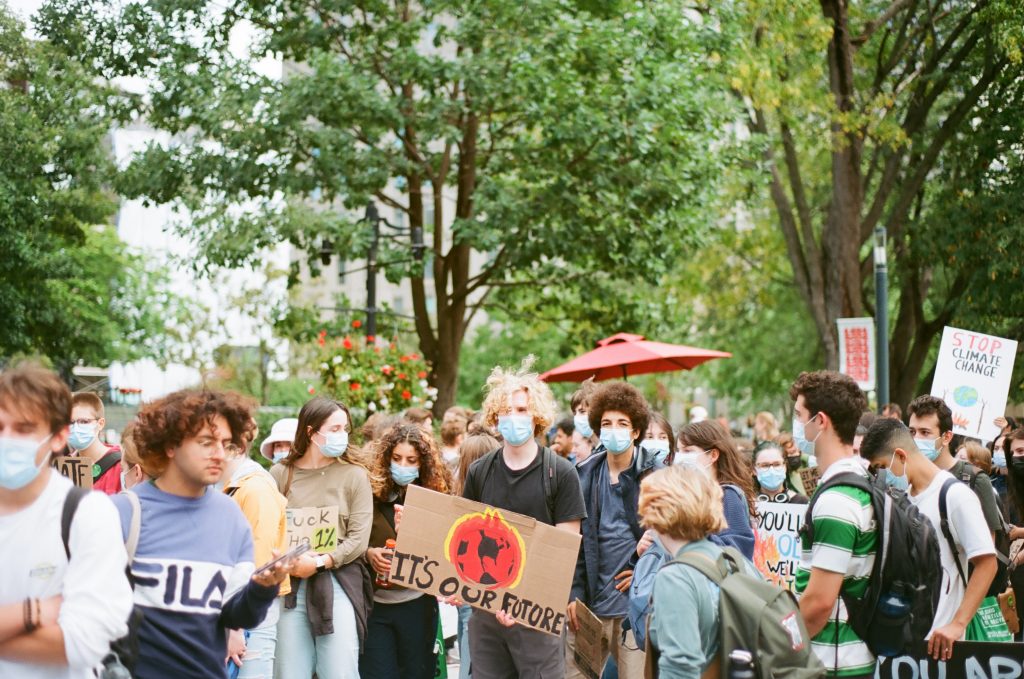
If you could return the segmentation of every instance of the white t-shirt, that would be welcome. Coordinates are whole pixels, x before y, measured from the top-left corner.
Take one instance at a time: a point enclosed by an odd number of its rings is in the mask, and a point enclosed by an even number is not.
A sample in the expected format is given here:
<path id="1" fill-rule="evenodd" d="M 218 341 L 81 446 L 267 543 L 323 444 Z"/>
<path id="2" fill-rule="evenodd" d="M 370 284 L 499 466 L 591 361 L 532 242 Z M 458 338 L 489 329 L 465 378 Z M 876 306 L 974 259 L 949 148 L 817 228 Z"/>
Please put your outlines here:
<path id="1" fill-rule="evenodd" d="M 933 523 L 938 541 L 943 572 L 943 579 L 938 607 L 932 631 L 951 622 L 962 602 L 966 589 L 957 569 L 955 559 L 959 559 L 963 572 L 967 577 L 969 560 L 981 555 L 995 554 L 995 548 L 978 498 L 968 485 L 957 480 L 948 490 L 946 499 L 948 524 L 954 541 L 958 548 L 956 556 L 951 552 L 948 541 L 942 533 L 939 506 L 940 490 L 947 479 L 956 479 L 947 471 L 939 471 L 929 486 L 917 495 L 910 495 L 911 502 Z"/>
<path id="2" fill-rule="evenodd" d="M 120 520 L 113 504 L 102 492 L 91 492 L 81 500 L 71 525 L 69 540 L 71 563 L 67 559 L 61 537 L 61 519 L 64 500 L 72 485 L 69 479 L 50 471 L 50 478 L 43 492 L 29 507 L 10 515 L 0 516 L 0 541 L 3 556 L 0 560 L 0 604 L 21 603 L 26 597 L 44 598 L 59 594 L 63 596 L 58 621 L 63 633 L 68 666 L 34 665 L 0 660 L 0 676 L 4 679 L 78 679 L 93 676 L 92 670 L 109 651 L 110 642 L 125 635 L 133 598 L 125 573 L 127 557 L 121 535 Z"/>

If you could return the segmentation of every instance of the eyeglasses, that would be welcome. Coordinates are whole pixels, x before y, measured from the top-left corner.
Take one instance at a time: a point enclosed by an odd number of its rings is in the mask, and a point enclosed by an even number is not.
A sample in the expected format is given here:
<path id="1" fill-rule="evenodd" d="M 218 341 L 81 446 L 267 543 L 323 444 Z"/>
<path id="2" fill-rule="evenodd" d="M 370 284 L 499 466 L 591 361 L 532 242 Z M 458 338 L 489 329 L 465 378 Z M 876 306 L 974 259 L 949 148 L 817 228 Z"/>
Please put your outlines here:
<path id="1" fill-rule="evenodd" d="M 75 419 L 71 421 L 72 425 L 86 426 L 94 422 L 97 422 L 99 418 L 78 418 L 80 419 Z"/>

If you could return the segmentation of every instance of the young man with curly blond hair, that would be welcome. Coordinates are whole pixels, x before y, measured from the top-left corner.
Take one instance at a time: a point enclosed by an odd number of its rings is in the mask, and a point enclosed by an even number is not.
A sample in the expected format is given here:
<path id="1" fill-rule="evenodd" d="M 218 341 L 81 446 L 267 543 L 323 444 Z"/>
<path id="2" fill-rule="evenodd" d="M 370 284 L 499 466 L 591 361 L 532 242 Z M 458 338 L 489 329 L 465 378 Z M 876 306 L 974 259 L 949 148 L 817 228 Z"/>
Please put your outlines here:
<path id="1" fill-rule="evenodd" d="M 550 428 L 555 412 L 555 402 L 549 389 L 530 368 L 532 361 L 529 357 L 516 372 L 495 367 L 487 382 L 487 393 L 483 406 L 484 423 L 497 429 L 503 439 L 503 447 L 480 458 L 469 469 L 462 489 L 465 498 L 532 517 L 541 522 L 578 533 L 586 512 L 578 477 L 568 460 L 537 444 L 535 438 Z M 473 676 L 479 679 L 509 678 L 563 677 L 565 668 L 562 638 L 517 625 L 505 611 L 494 615 L 477 610 L 470 619 L 469 629 Z"/>

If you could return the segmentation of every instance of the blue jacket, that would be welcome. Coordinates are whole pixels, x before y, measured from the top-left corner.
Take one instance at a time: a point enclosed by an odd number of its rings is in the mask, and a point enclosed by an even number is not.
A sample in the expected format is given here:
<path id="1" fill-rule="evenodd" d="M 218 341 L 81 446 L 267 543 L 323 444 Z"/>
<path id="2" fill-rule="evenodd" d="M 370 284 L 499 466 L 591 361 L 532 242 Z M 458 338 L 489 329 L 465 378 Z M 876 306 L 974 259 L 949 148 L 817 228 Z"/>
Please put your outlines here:
<path id="1" fill-rule="evenodd" d="M 598 521 L 599 513 L 595 507 L 599 493 L 598 483 L 601 466 L 606 463 L 607 451 L 600 446 L 593 454 L 576 466 L 587 511 L 587 518 L 583 519 L 581 526 L 582 539 L 570 596 L 570 602 L 578 599 L 589 605 L 598 594 Z M 656 453 L 635 445 L 633 467 L 635 474 L 635 481 L 627 475 L 620 476 L 619 481 L 622 486 L 622 498 L 634 537 L 638 543 L 644 531 L 640 526 L 637 513 L 640 480 L 655 470 L 664 466 L 656 460 Z M 632 557 L 623 569 L 633 569 L 638 558 L 634 551 Z"/>

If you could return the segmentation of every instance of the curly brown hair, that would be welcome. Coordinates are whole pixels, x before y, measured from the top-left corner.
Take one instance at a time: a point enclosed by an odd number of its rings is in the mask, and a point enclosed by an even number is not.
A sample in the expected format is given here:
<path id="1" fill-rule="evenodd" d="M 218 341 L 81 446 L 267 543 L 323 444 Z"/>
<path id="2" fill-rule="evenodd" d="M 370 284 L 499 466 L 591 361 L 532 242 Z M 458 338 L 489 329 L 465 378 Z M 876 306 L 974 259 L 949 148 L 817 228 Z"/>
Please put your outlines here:
<path id="1" fill-rule="evenodd" d="M 418 453 L 420 475 L 412 483 L 434 491 L 447 494 L 452 486 L 451 473 L 441 456 L 440 451 L 433 437 L 426 434 L 419 425 L 406 422 L 399 422 L 383 433 L 372 445 L 370 464 L 371 482 L 374 497 L 381 501 L 389 501 L 395 494 L 404 495 L 404 489 L 393 481 L 390 470 L 392 452 L 398 445 L 404 443 L 413 447 Z"/>
<path id="2" fill-rule="evenodd" d="M 225 419 L 231 432 L 231 442 L 241 449 L 254 437 L 255 422 L 252 415 L 257 405 L 256 400 L 234 392 L 189 389 L 178 391 L 143 406 L 137 415 L 131 438 L 137 450 L 143 470 L 151 477 L 158 477 L 166 470 L 169 460 L 166 452 L 179 446 L 187 439 L 195 436 L 207 426 L 213 427 L 214 419 L 219 416 Z"/>
<path id="3" fill-rule="evenodd" d="M 822 412 L 829 416 L 838 437 L 843 444 L 852 445 L 854 436 L 862 414 L 867 408 L 867 399 L 851 376 L 832 371 L 802 372 L 790 388 L 790 396 L 795 401 L 801 394 L 804 398 L 805 405 L 812 415 Z"/>
<path id="4" fill-rule="evenodd" d="M 610 382 L 596 387 L 589 398 L 588 420 L 594 432 L 599 432 L 601 419 L 604 413 L 610 411 L 620 411 L 628 416 L 634 430 L 638 430 L 641 440 L 646 434 L 648 424 L 650 408 L 642 393 L 634 386 L 625 382 Z"/>
<path id="5" fill-rule="evenodd" d="M 715 420 L 705 420 L 683 426 L 678 437 L 679 447 L 696 446 L 704 450 L 716 449 L 719 453 L 715 466 L 719 483 L 724 484 L 732 484 L 740 488 L 747 499 L 750 515 L 756 516 L 756 498 L 753 487 L 753 475 L 752 462 L 749 457 L 744 457 L 736 447 L 730 432 Z"/>

